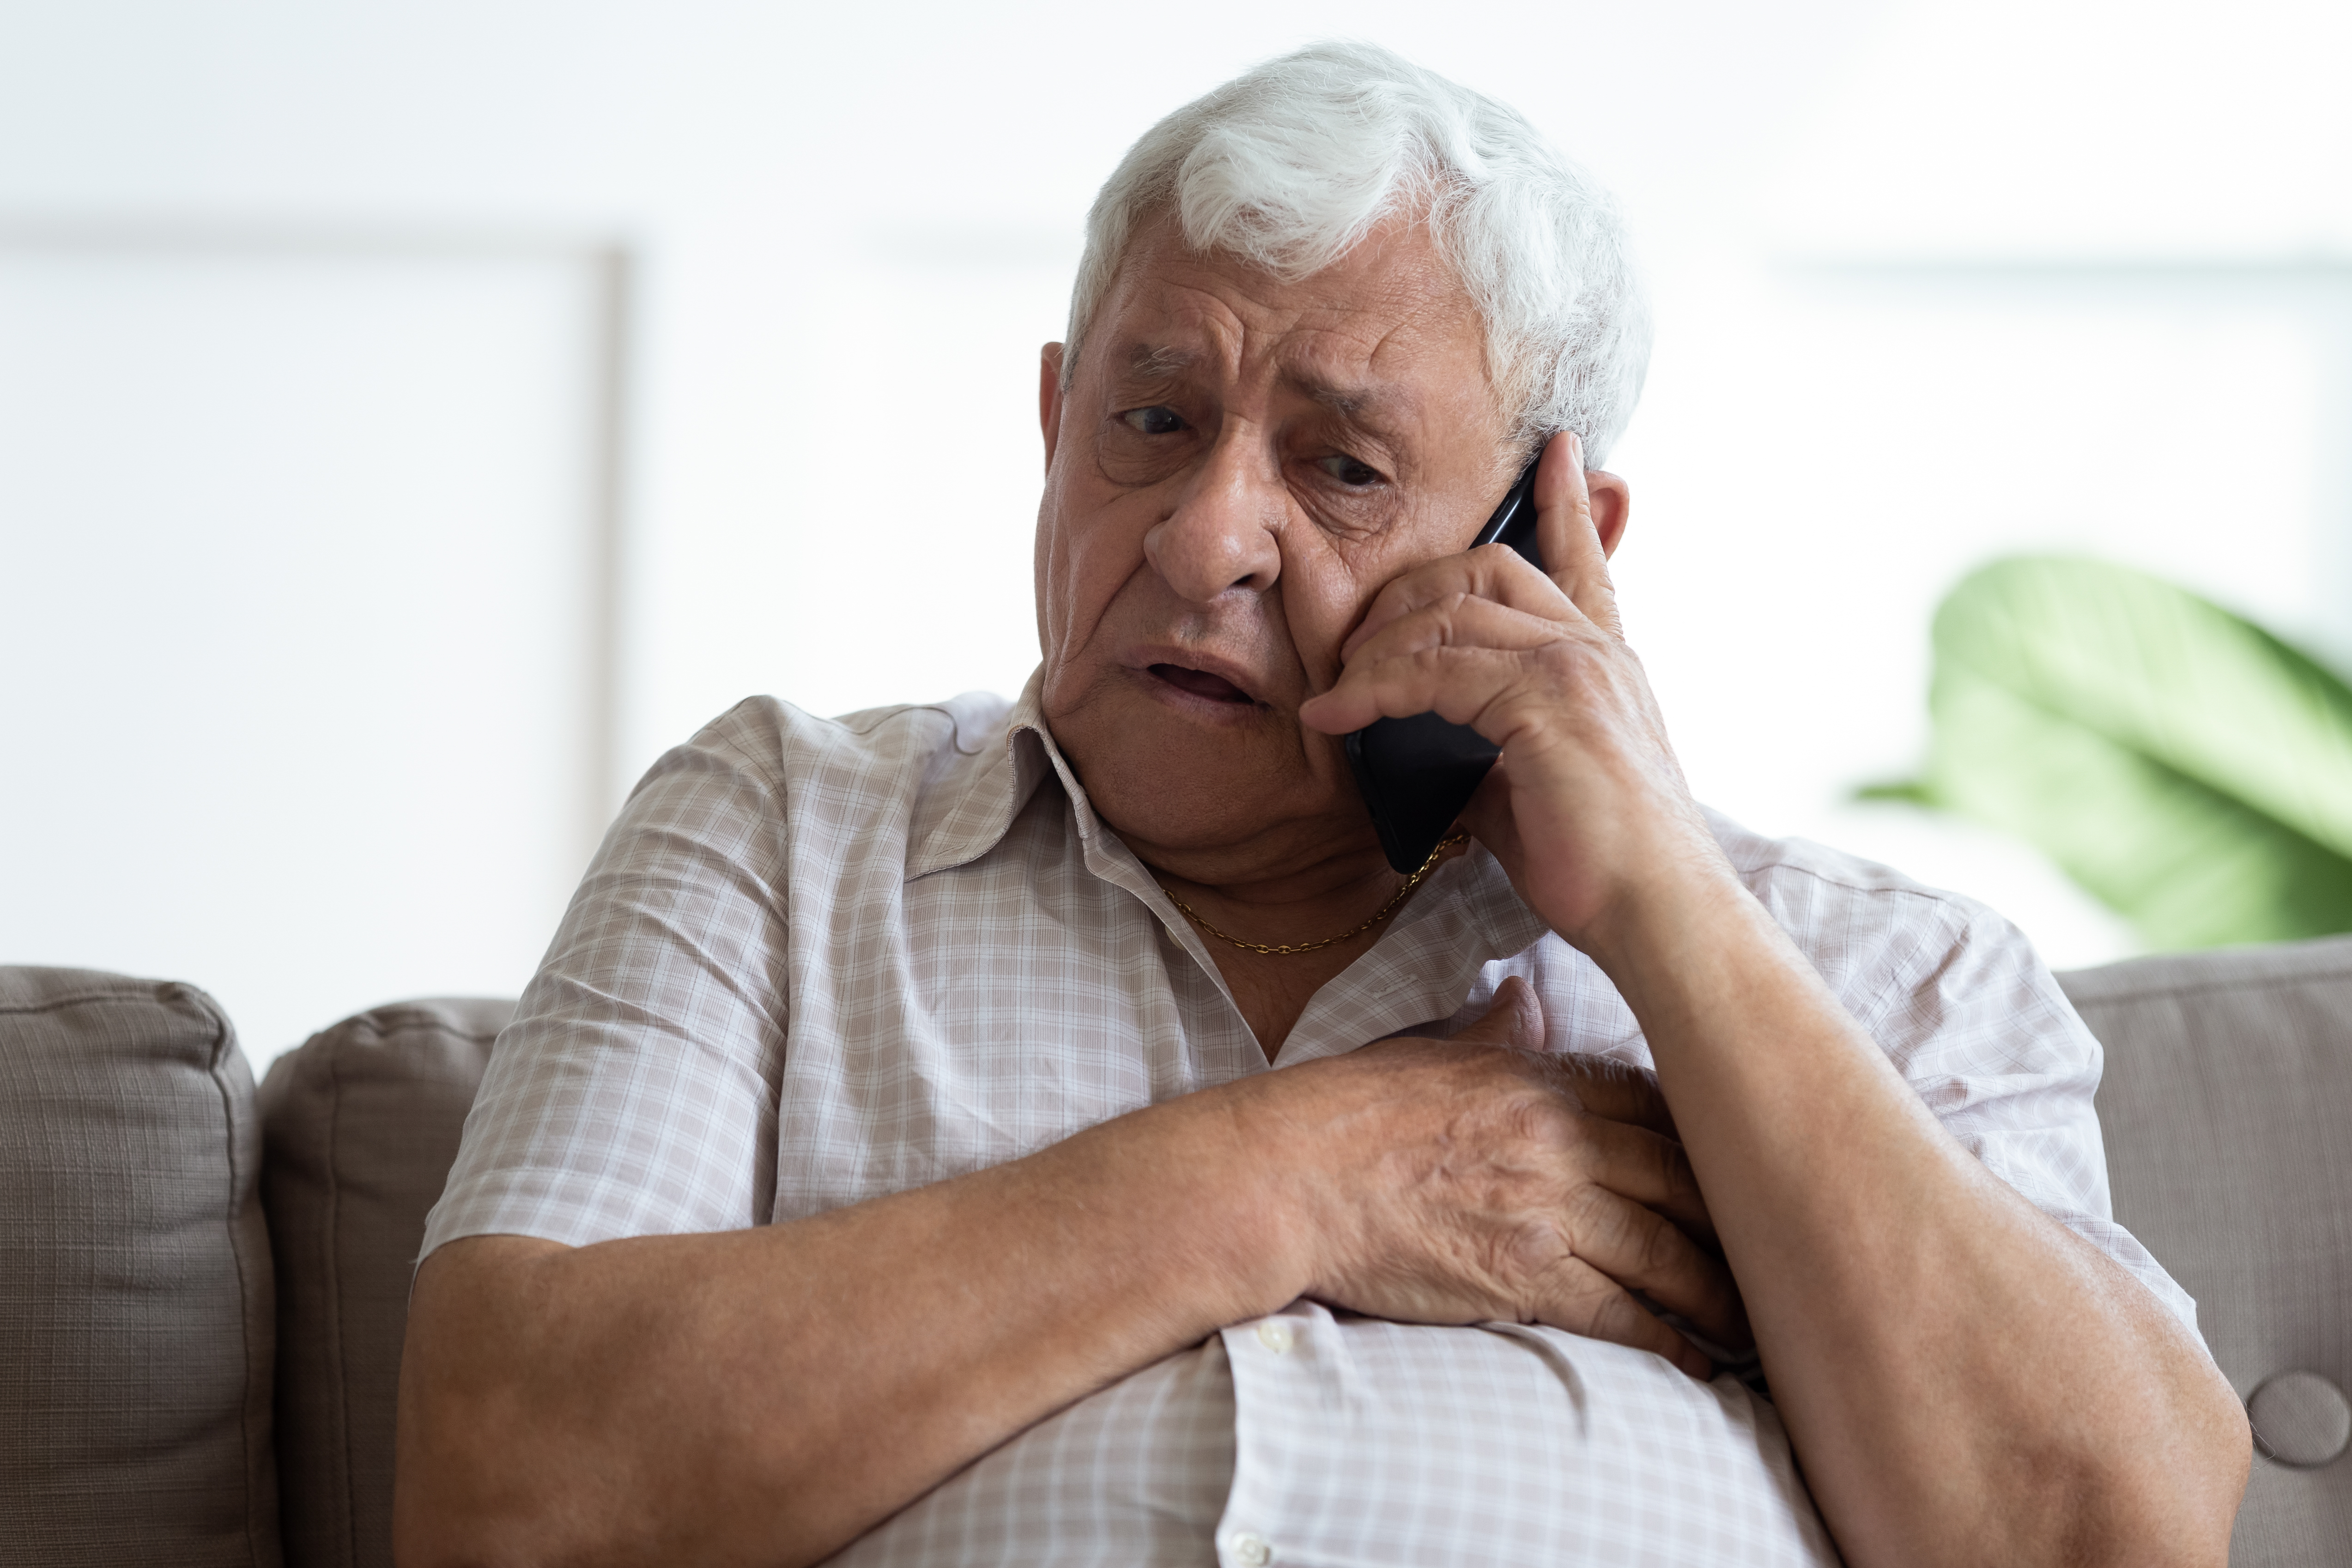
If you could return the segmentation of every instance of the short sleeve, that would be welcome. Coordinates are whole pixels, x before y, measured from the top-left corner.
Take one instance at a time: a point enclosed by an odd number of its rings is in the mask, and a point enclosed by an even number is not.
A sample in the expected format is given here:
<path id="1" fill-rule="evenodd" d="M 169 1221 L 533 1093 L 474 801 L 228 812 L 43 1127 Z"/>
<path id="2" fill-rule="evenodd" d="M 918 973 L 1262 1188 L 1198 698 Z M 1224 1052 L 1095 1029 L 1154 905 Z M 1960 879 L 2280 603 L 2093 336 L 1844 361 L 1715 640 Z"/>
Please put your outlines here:
<path id="1" fill-rule="evenodd" d="M 2140 1242 L 2113 1218 L 2103 1139 L 2095 1107 L 2104 1053 L 2023 934 L 1999 915 L 1968 898 L 1909 884 L 1853 888 L 1813 871 L 1784 866 L 1767 873 L 1762 896 L 1784 924 L 1808 934 L 1805 945 L 1832 986 L 1953 1137 L 2025 1198 L 2117 1261 L 2195 1333 L 2196 1304 Z"/>
<path id="2" fill-rule="evenodd" d="M 785 1037 L 786 845 L 781 786 L 755 763 L 761 705 L 746 704 L 662 758 L 638 785 L 600 848 L 512 1021 L 498 1040 L 442 1197 L 430 1215 L 420 1257 L 457 1238 L 517 1233 L 579 1246 L 621 1236 L 736 1229 L 766 1222 L 772 1212 L 777 1108 Z"/>

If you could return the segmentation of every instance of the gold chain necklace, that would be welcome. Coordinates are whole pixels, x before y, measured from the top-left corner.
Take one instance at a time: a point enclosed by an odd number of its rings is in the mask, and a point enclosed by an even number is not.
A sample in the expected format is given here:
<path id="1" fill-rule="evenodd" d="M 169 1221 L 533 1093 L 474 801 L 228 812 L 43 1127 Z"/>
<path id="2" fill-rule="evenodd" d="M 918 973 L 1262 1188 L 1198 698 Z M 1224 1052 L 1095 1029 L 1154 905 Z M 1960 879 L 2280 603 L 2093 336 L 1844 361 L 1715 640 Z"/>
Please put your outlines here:
<path id="1" fill-rule="evenodd" d="M 1235 947 L 1264 956 L 1297 955 L 1317 951 L 1358 936 L 1391 915 L 1433 868 L 1446 851 L 1466 841 L 1466 834 L 1457 833 L 1441 841 L 1420 867 L 1397 890 L 1393 896 L 1370 918 L 1348 932 L 1314 942 L 1303 944 L 1265 944 L 1245 941 L 1218 929 L 1171 892 L 1169 895 L 1176 907 L 1208 934 Z"/>

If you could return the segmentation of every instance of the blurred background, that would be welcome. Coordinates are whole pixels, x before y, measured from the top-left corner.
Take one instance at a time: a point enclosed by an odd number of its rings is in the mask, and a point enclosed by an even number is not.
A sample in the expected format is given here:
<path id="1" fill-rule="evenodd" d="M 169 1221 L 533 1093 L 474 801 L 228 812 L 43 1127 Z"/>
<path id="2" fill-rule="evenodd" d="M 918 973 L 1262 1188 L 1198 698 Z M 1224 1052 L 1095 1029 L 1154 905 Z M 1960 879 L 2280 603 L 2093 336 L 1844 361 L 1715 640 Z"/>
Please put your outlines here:
<path id="1" fill-rule="evenodd" d="M 1644 405 L 1612 462 L 1637 497 L 1619 570 L 1626 617 L 1701 797 L 1760 830 L 1826 839 L 1993 902 L 2063 967 L 2125 955 L 2145 937 L 2022 838 L 1856 789 L 1916 773 L 1929 747 L 1930 617 L 1973 567 L 2018 551 L 2095 556 L 2168 578 L 2343 666 L 2352 650 L 2352 10 L 2337 3 L 1912 0 L 1418 5 L 1265 0 L 1169 7 L 491 3 L 0 3 L 0 955 L 194 980 L 222 998 L 258 1061 L 357 1008 L 402 996 L 519 991 L 622 793 L 659 752 L 745 695 L 770 691 L 816 713 L 1021 685 L 1035 657 L 1028 558 L 1038 479 L 1034 357 L 1060 331 L 1086 205 L 1127 144 L 1156 117 L 1257 60 L 1318 36 L 1363 36 L 1518 106 L 1623 197 L 1650 265 L 1661 328 Z"/>

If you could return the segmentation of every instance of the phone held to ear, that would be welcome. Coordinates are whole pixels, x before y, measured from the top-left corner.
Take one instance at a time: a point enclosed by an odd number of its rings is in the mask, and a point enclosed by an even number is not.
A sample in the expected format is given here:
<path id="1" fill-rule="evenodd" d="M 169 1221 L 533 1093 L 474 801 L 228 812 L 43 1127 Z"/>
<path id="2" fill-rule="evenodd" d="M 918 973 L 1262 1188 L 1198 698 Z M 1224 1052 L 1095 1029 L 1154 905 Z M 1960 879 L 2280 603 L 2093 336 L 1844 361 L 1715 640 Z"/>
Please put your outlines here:
<path id="1" fill-rule="evenodd" d="M 1501 752 L 1467 726 L 1450 723 L 1433 711 L 1401 718 L 1382 718 L 1344 738 L 1345 750 L 1389 864 L 1408 876 L 1421 868 L 1451 829 Z M 1542 446 L 1469 547 L 1503 542 L 1541 570 L 1533 489 Z"/>

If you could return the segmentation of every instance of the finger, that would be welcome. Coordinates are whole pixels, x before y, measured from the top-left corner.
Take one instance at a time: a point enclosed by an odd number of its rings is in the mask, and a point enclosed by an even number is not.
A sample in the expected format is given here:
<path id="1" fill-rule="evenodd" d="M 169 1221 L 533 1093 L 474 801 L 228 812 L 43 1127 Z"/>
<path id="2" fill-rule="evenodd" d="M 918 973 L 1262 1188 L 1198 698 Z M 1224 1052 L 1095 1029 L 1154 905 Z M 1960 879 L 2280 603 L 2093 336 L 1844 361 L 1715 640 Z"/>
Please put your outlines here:
<path id="1" fill-rule="evenodd" d="M 1570 633 L 1559 617 L 1528 611 L 1486 597 L 1465 594 L 1447 594 L 1388 621 L 1374 632 L 1352 637 L 1342 657 L 1350 664 L 1407 654 L 1434 646 L 1489 646 L 1517 650 L 1534 649 Z M 1543 591 L 1557 601 L 1558 591 L 1530 568 Z"/>
<path id="2" fill-rule="evenodd" d="M 1680 1139 L 1671 1111 L 1654 1073 L 1636 1065 L 1609 1058 L 1564 1053 L 1550 1059 L 1565 1080 L 1564 1086 L 1593 1115 L 1642 1127 L 1679 1143 Z"/>
<path id="3" fill-rule="evenodd" d="M 1431 606 L 1465 597 L 1490 601 L 1556 622 L 1575 615 L 1575 608 L 1552 579 L 1507 546 L 1496 544 L 1426 561 L 1401 575 L 1383 587 L 1339 651 L 1343 663 L 1364 643 L 1391 622 Z"/>
<path id="4" fill-rule="evenodd" d="M 1381 716 L 1401 717 L 1433 711 L 1450 722 L 1472 726 L 1494 745 L 1507 745 L 1508 733 L 1496 733 L 1482 719 L 1496 699 L 1520 688 L 1527 675 L 1520 651 L 1473 646 L 1426 649 L 1375 661 L 1357 660 L 1330 690 L 1301 703 L 1297 717 L 1311 727 L 1328 734 L 1343 734 L 1363 727 Z"/>
<path id="5" fill-rule="evenodd" d="M 1637 1290 L 1684 1317 L 1718 1343 L 1738 1347 L 1752 1342 L 1738 1289 L 1726 1264 L 1701 1249 L 1686 1232 L 1651 1208 L 1598 1186 L 1585 1188 L 1575 1206 L 1575 1255 L 1628 1290 Z"/>
<path id="6" fill-rule="evenodd" d="M 1658 1354 L 1700 1382 L 1711 1380 L 1714 1366 L 1706 1354 L 1642 1305 L 1621 1285 L 1582 1260 L 1570 1259 L 1558 1265 L 1538 1298 L 1533 1321 L 1553 1327 Z"/>
<path id="7" fill-rule="evenodd" d="M 1541 1052 L 1546 1037 L 1542 1009 L 1533 988 L 1519 976 L 1507 976 L 1498 987 L 1483 1016 L 1451 1037 L 1454 1042 L 1500 1046 L 1521 1051 Z"/>
<path id="8" fill-rule="evenodd" d="M 1711 1217 L 1683 1145 L 1649 1129 L 1591 1115 L 1580 1124 L 1590 1163 L 1588 1174 L 1592 1183 L 1667 1218 L 1688 1232 L 1712 1241 L 1716 1236 Z"/>
<path id="9" fill-rule="evenodd" d="M 1542 456 L 1535 487 L 1539 549 L 1554 581 L 1585 616 L 1614 636 L 1622 636 L 1622 626 L 1605 555 L 1593 517 L 1580 436 L 1566 431 L 1550 442 Z"/>

